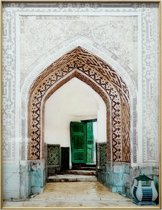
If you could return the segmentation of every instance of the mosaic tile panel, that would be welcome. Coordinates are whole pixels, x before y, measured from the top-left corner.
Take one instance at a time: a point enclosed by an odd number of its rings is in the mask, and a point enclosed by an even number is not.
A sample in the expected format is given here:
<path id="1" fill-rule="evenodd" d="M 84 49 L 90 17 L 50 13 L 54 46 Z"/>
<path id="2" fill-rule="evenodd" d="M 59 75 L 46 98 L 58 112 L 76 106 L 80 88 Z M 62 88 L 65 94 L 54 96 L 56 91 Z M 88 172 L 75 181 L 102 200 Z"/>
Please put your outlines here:
<path id="1" fill-rule="evenodd" d="M 105 143 L 98 143 L 96 144 L 97 150 L 97 155 L 96 153 L 97 157 L 97 167 L 101 168 L 99 169 L 104 169 L 106 167 L 107 157 L 107 144 Z"/>
<path id="2" fill-rule="evenodd" d="M 47 144 L 47 166 L 53 165 L 54 166 L 60 166 L 61 156 L 61 150 L 60 145 L 51 145 Z"/>
<path id="3" fill-rule="evenodd" d="M 47 152 L 46 167 L 46 178 L 51 175 L 53 175 L 60 171 L 61 167 L 61 149 L 60 145 L 53 145 L 47 144 Z"/>

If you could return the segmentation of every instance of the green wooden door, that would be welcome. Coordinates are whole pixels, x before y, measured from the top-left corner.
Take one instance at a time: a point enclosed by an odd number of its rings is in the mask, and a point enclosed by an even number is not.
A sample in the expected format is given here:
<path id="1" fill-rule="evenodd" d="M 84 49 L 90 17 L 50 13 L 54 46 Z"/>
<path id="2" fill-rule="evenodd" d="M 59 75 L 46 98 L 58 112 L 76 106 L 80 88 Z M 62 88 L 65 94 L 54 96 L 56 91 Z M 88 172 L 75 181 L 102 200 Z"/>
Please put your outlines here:
<path id="1" fill-rule="evenodd" d="M 71 144 L 71 151 L 72 159 L 72 163 L 86 163 L 86 125 L 85 123 L 75 122 L 71 122 L 70 125 Z"/>
<path id="2" fill-rule="evenodd" d="M 88 122 L 86 123 L 87 133 L 87 163 L 93 163 L 94 153 L 94 143 L 93 128 L 93 122 Z"/>

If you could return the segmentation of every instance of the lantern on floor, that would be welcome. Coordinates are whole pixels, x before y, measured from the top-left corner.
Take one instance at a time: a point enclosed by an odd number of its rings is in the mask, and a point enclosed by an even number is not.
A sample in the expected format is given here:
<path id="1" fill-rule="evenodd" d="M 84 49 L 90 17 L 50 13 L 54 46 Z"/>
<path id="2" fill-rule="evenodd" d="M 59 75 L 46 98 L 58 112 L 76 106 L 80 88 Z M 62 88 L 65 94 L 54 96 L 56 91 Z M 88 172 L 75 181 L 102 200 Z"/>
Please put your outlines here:
<path id="1" fill-rule="evenodd" d="M 156 205 L 155 200 L 157 199 L 158 195 L 158 193 L 155 187 L 155 185 L 153 179 L 150 178 L 143 174 L 139 176 L 134 179 L 133 185 L 131 189 L 131 193 L 133 197 L 133 202 L 137 204 L 138 205 Z"/>

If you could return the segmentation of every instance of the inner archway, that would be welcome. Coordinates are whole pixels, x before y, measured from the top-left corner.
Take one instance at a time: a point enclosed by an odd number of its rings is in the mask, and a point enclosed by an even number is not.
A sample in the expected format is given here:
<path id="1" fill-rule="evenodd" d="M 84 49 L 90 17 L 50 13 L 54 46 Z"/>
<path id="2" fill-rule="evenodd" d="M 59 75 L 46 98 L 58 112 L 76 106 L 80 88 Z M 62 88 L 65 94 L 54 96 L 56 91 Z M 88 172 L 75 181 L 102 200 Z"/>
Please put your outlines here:
<path id="1" fill-rule="evenodd" d="M 44 159 L 44 142 L 42 133 L 44 128 L 43 125 L 43 109 L 45 101 L 58 89 L 64 84 L 72 78 L 76 77 L 90 86 L 101 96 L 105 103 L 107 107 L 107 161 L 110 161 L 114 163 L 130 163 L 130 115 L 129 92 L 127 86 L 120 76 L 105 62 L 98 57 L 88 52 L 80 47 L 78 47 L 70 52 L 64 55 L 53 63 L 38 76 L 32 87 L 30 91 L 29 110 L 29 138 L 30 140 L 29 145 L 28 156 L 28 160 L 35 162 L 39 160 Z"/>
<path id="2" fill-rule="evenodd" d="M 88 160 L 86 162 L 84 157 L 84 162 L 92 165 L 96 165 L 96 147 L 97 143 L 106 143 L 107 139 L 106 122 L 106 107 L 104 102 L 98 93 L 91 88 L 90 86 L 75 77 L 66 83 L 51 95 L 45 103 L 44 110 L 44 141 L 48 148 L 55 150 L 59 147 L 60 149 L 57 154 L 53 157 L 53 163 L 62 170 L 66 168 L 64 166 L 65 164 L 67 169 L 72 168 L 72 156 L 73 152 L 71 147 L 70 130 L 70 123 L 72 122 L 86 126 L 86 123 L 93 128 L 89 132 L 89 134 L 92 134 L 92 143 L 90 139 L 87 140 L 86 133 L 85 136 L 85 144 L 83 145 L 85 149 L 84 156 L 87 156 Z M 80 152 L 82 145 L 79 145 L 78 151 Z M 81 160 L 77 162 L 82 164 L 82 160 Z M 88 145 L 88 151 L 86 148 Z M 92 161 L 90 158 L 92 155 Z M 77 150 L 75 153 L 78 154 Z M 57 158 L 57 163 L 55 162 Z M 58 160 L 61 158 L 61 161 Z M 79 133 L 77 135 L 81 135 Z M 66 158 L 63 157 L 66 156 Z"/>
<path id="3" fill-rule="evenodd" d="M 87 84 L 93 81 L 96 86 L 104 92 L 106 92 L 107 96 L 110 97 L 111 104 L 112 120 L 112 137 L 113 161 L 118 162 L 130 162 L 130 119 L 129 96 L 129 92 L 127 87 L 120 76 L 103 61 L 99 58 L 78 47 L 65 55 L 56 61 L 52 64 L 38 77 L 33 86 L 30 93 L 29 110 L 29 134 L 30 138 L 29 147 L 29 151 L 28 160 L 38 160 L 42 158 L 41 153 L 42 148 L 41 135 L 41 114 L 42 102 L 44 97 L 48 97 L 50 90 L 53 92 L 60 87 L 69 74 L 73 77 L 75 73 L 84 80 L 88 78 Z"/>

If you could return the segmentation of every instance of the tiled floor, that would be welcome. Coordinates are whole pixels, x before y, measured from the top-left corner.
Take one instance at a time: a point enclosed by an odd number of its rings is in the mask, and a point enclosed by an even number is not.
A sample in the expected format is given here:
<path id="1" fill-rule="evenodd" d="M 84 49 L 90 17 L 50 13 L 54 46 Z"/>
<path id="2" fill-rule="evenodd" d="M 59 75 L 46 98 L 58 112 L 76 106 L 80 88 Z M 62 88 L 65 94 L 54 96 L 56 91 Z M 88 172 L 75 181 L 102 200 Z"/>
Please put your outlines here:
<path id="1" fill-rule="evenodd" d="M 66 182 L 60 183 L 62 182 L 58 182 L 56 183 L 47 183 L 45 189 L 43 193 L 31 198 L 27 201 L 17 202 L 4 202 L 3 206 L 8 207 L 10 206 L 15 207 L 40 207 L 38 206 L 45 207 L 107 207 L 111 206 L 113 207 L 120 206 L 124 207 L 125 206 L 137 206 L 131 202 L 131 200 L 118 194 L 119 193 L 114 193 L 110 192 L 107 188 L 100 183 L 98 182 Z"/>

